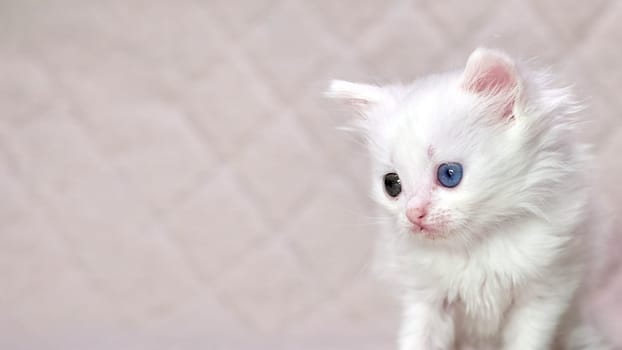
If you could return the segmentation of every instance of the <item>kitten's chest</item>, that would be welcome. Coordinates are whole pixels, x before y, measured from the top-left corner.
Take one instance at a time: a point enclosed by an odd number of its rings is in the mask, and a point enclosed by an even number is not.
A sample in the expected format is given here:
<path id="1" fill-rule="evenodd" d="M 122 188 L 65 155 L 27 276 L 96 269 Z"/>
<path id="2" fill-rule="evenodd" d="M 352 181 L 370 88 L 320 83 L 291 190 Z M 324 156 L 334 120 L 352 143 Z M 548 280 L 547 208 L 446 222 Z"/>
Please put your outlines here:
<path id="1" fill-rule="evenodd" d="M 451 307 L 451 313 L 454 323 L 456 338 L 462 342 L 474 346 L 480 346 L 493 344 L 499 340 L 498 337 L 501 332 L 502 325 L 504 324 L 504 318 L 505 312 L 511 304 L 504 300 L 495 300 L 496 304 L 492 305 L 482 301 L 470 301 L 469 303 L 461 301 L 454 302 Z"/>
<path id="2" fill-rule="evenodd" d="M 480 269 L 471 271 L 467 270 L 446 281 L 447 312 L 453 317 L 457 336 L 461 338 L 467 338 L 473 340 L 481 340 L 488 343 L 495 340 L 504 322 L 504 318 L 514 299 L 514 292 L 511 282 L 499 276 L 496 272 Z"/>

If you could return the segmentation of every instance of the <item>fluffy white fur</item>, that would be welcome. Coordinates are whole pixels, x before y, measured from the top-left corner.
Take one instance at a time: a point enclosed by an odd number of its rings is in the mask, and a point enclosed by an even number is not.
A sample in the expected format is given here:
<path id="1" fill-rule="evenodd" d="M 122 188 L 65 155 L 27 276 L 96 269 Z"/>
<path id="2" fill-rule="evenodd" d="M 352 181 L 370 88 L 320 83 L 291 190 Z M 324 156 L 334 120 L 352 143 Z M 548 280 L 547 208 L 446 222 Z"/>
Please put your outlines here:
<path id="1" fill-rule="evenodd" d="M 582 349 L 608 349 L 580 314 L 579 301 L 590 259 L 588 249 L 599 234 L 599 219 L 595 217 L 585 179 L 585 147 L 576 141 L 577 107 L 567 89 L 552 88 L 548 74 L 526 70 L 502 52 L 479 48 L 469 58 L 464 70 L 426 77 L 408 85 L 380 86 L 334 81 L 326 94 L 352 103 L 361 115 L 357 124 L 367 138 L 373 166 L 373 197 L 385 210 L 390 219 L 382 239 L 382 262 L 403 293 L 403 322 L 399 338 L 399 350 L 501 349 L 506 350 Z M 465 175 L 457 188 L 445 188 L 436 183 L 436 168 L 442 162 L 461 162 Z M 430 202 L 426 219 L 434 231 L 414 230 L 405 213 L 416 198 L 423 196 Z M 399 173 L 403 191 L 396 199 L 386 195 L 382 177 L 389 172 Z"/>

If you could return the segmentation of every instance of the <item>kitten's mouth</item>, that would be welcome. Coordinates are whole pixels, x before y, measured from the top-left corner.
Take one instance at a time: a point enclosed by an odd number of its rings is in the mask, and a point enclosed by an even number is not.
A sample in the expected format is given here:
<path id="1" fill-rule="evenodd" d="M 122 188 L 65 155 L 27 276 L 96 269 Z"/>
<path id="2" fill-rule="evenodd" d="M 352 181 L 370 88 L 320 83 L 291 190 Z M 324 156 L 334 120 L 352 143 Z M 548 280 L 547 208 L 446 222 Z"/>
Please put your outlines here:
<path id="1" fill-rule="evenodd" d="M 410 227 L 410 231 L 415 234 L 421 234 L 425 236 L 432 236 L 436 235 L 437 231 L 434 227 L 421 223 L 419 224 L 412 224 Z"/>

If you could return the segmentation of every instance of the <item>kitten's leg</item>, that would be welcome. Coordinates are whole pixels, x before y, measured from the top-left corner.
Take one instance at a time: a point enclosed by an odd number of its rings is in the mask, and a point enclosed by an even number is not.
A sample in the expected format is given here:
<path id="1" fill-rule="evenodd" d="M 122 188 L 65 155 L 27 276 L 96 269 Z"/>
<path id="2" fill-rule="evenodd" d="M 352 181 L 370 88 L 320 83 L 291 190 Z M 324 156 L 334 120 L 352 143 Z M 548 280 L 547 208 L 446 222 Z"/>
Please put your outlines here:
<path id="1" fill-rule="evenodd" d="M 585 325 L 580 325 L 571 330 L 567 336 L 566 339 L 562 340 L 562 349 L 567 350 L 611 350 L 611 347 L 599 333 L 589 325 L 583 324 Z"/>
<path id="2" fill-rule="evenodd" d="M 439 306 L 419 302 L 405 305 L 399 340 L 399 350 L 449 350 L 453 349 L 454 337 L 454 329 L 453 320 L 446 310 Z"/>
<path id="3" fill-rule="evenodd" d="M 527 298 L 517 300 L 508 315 L 509 319 L 503 331 L 503 350 L 549 350 L 553 343 L 562 316 L 566 311 L 575 289 L 570 286 L 563 286 L 560 288 L 556 288 L 554 292 L 549 291 L 542 295 L 533 295 Z"/>

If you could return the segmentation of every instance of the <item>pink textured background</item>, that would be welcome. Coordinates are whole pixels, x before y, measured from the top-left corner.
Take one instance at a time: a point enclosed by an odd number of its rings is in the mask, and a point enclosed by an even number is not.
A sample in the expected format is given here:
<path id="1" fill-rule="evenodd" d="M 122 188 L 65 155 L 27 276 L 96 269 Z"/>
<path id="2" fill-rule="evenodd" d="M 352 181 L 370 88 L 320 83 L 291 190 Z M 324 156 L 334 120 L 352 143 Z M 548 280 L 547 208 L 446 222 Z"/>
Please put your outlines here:
<path id="1" fill-rule="evenodd" d="M 584 130 L 585 139 L 595 142 L 598 167 L 596 188 L 608 198 L 616 218 L 622 213 L 622 98 L 622 2 L 613 0 L 573 1 L 474 0 L 470 1 L 283 0 L 181 1 L 66 1 L 0 0 L 0 349 L 388 349 L 393 344 L 397 312 L 386 289 L 369 277 L 369 260 L 374 233 L 373 212 L 367 196 L 367 161 L 358 144 L 334 128 L 346 119 L 319 96 L 331 77 L 370 81 L 408 80 L 425 73 L 460 66 L 474 46 L 495 46 L 554 69 L 592 105 L 586 113 L 594 122 Z M 610 241 L 607 270 L 599 280 L 593 313 L 622 345 L 622 271 L 618 264 L 622 237 Z"/>

